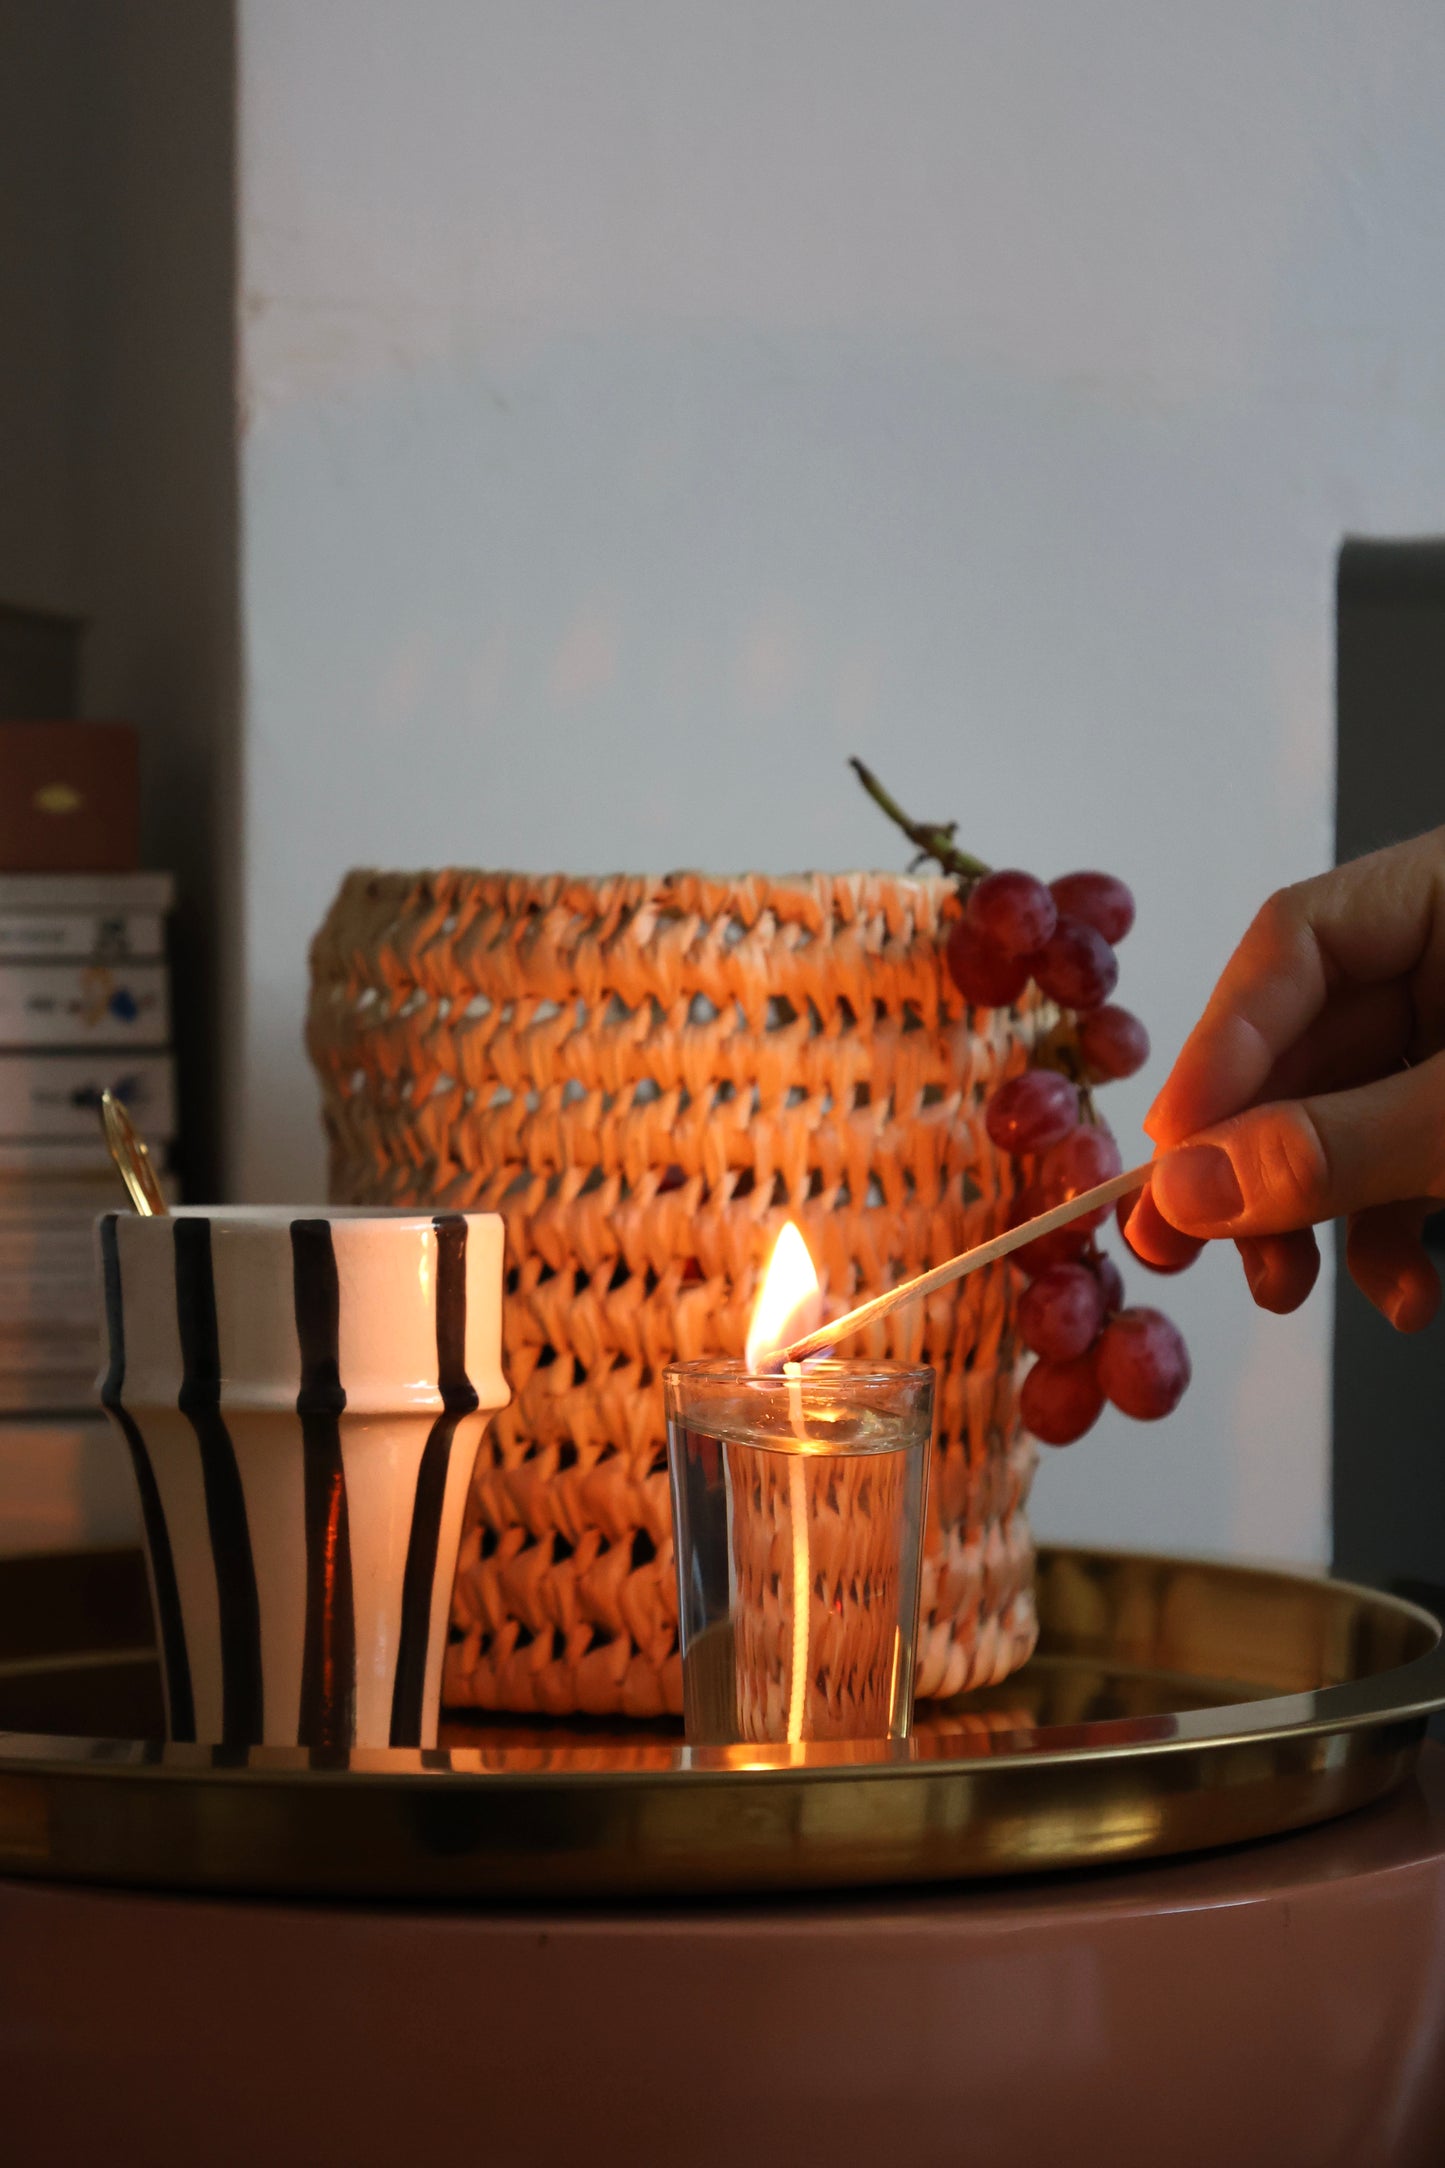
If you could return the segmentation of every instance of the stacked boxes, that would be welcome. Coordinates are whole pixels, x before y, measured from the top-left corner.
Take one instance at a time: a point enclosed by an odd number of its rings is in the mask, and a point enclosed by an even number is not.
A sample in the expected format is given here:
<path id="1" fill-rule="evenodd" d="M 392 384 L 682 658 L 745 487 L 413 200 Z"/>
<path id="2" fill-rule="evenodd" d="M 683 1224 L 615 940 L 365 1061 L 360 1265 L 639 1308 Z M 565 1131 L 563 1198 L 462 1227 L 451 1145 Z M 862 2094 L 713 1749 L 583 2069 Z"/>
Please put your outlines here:
<path id="1" fill-rule="evenodd" d="M 124 1206 L 123 1194 L 102 1142 L 97 1111 L 100 1092 L 107 1086 L 127 1104 L 163 1175 L 175 1126 L 165 922 L 172 900 L 171 878 L 156 873 L 60 874 L 0 874 L 0 1412 L 47 1415 L 94 1409 L 99 1337 L 93 1223 L 98 1212 Z"/>

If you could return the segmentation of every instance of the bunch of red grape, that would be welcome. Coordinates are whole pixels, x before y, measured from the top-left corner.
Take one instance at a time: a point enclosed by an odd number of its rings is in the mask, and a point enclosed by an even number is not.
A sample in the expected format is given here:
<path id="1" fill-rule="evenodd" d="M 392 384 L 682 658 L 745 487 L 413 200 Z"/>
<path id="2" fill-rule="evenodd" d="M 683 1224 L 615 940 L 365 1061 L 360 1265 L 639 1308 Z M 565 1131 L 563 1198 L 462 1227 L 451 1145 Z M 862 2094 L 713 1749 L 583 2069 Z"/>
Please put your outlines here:
<path id="1" fill-rule="evenodd" d="M 1021 1163 L 1024 1182 L 1013 1204 L 1014 1226 L 1120 1173 L 1123 1164 L 1114 1139 L 1093 1108 L 1092 1085 L 1133 1075 L 1148 1057 L 1149 1037 L 1137 1017 L 1108 1001 L 1119 978 L 1115 947 L 1134 923 L 1134 898 L 1125 883 L 1099 871 L 1067 874 L 1047 886 L 1022 870 L 988 872 L 966 889 L 965 908 L 946 944 L 948 968 L 961 993 L 972 1005 L 999 1006 L 1016 1002 L 1031 981 L 1062 1011 L 1060 1026 L 1036 1051 L 1035 1066 L 996 1088 L 985 1111 L 991 1141 Z M 1037 1358 L 1022 1387 L 1021 1410 L 1025 1426 L 1044 1443 L 1066 1446 L 1094 1425 L 1106 1400 L 1134 1418 L 1152 1421 L 1173 1411 L 1190 1380 L 1189 1356 L 1176 1326 L 1153 1307 L 1125 1307 L 1120 1269 L 1097 1244 L 1103 1209 L 1031 1242 L 1013 1258 L 1030 1278 L 1018 1310 L 1020 1335 Z M 1140 1209 L 1150 1215 L 1150 1247 L 1170 1273 L 1190 1263 L 1203 1245 L 1174 1233 L 1144 1194 Z M 1137 1199 L 1130 1197 L 1118 1208 L 1121 1232 Z"/>

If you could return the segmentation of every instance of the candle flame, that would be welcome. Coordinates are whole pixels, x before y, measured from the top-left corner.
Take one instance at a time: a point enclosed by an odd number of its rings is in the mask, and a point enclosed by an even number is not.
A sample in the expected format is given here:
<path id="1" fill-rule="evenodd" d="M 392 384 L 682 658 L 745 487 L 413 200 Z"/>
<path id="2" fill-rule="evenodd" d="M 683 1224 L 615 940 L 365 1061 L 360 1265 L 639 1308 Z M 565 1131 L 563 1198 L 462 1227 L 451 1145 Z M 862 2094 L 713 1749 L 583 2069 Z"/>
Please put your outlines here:
<path id="1" fill-rule="evenodd" d="M 757 1370 L 767 1357 L 813 1328 L 821 1320 L 822 1304 L 819 1280 L 803 1235 L 791 1220 L 784 1225 L 776 1241 L 753 1310 L 747 1335 L 745 1357 L 749 1370 Z"/>

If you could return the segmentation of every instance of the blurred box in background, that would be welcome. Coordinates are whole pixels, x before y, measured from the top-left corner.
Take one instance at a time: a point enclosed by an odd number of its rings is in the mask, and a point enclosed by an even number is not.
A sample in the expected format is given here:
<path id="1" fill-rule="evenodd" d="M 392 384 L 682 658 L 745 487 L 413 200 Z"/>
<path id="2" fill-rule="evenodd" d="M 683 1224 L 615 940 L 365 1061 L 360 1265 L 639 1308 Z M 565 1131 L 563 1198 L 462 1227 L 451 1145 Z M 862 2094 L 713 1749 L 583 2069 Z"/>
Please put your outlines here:
<path id="1" fill-rule="evenodd" d="M 7 1421 L 0 1426 L 0 1548 L 7 1554 L 69 1550 L 84 1547 L 140 1544 L 140 1514 L 134 1478 L 126 1455 L 107 1418 L 97 1417 L 41 1422 Z"/>
<path id="2" fill-rule="evenodd" d="M 163 1186 L 175 1197 L 167 1167 L 176 1124 L 166 927 L 175 888 L 170 875 L 139 872 L 139 732 L 129 724 L 78 722 L 80 620 L 0 605 L 0 718 L 0 759 L 0 1548 L 14 1553 L 137 1540 L 135 1482 L 122 1446 L 99 1409 L 96 1383 L 101 1357 L 94 1220 L 125 1203 L 97 1125 L 99 1094 L 107 1086 L 123 1099 L 151 1143 Z"/>
<path id="3" fill-rule="evenodd" d="M 0 874 L 0 1412 L 30 1416 L 67 1415 L 95 1408 L 100 1349 L 94 1221 L 101 1212 L 124 1208 L 124 1199 L 97 1121 L 100 1092 L 108 1087 L 125 1103 L 151 1146 L 163 1185 L 176 1124 L 164 923 L 174 895 L 170 876 L 156 873 Z"/>
<path id="4" fill-rule="evenodd" d="M 129 724 L 70 721 L 11 721 L 0 723 L 0 872 L 132 871 L 139 863 L 139 747 L 137 730 Z"/>

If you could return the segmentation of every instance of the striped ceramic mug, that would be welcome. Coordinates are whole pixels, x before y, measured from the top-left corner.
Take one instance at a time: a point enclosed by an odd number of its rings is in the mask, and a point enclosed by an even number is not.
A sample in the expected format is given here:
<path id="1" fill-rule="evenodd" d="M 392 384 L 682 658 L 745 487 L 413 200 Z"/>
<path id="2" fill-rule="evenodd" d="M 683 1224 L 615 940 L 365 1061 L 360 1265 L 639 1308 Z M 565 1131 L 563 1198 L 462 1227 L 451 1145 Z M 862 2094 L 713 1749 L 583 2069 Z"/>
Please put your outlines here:
<path id="1" fill-rule="evenodd" d="M 192 1208 L 164 1218 L 108 1214 L 99 1225 L 108 1345 L 100 1397 L 127 1444 L 138 1483 L 172 1739 L 228 1745 L 293 1744 L 322 1748 L 435 1745 L 451 1589 L 469 1479 L 488 1416 L 509 1399 L 500 1364 L 503 1221 L 496 1215 L 291 1208 Z"/>

